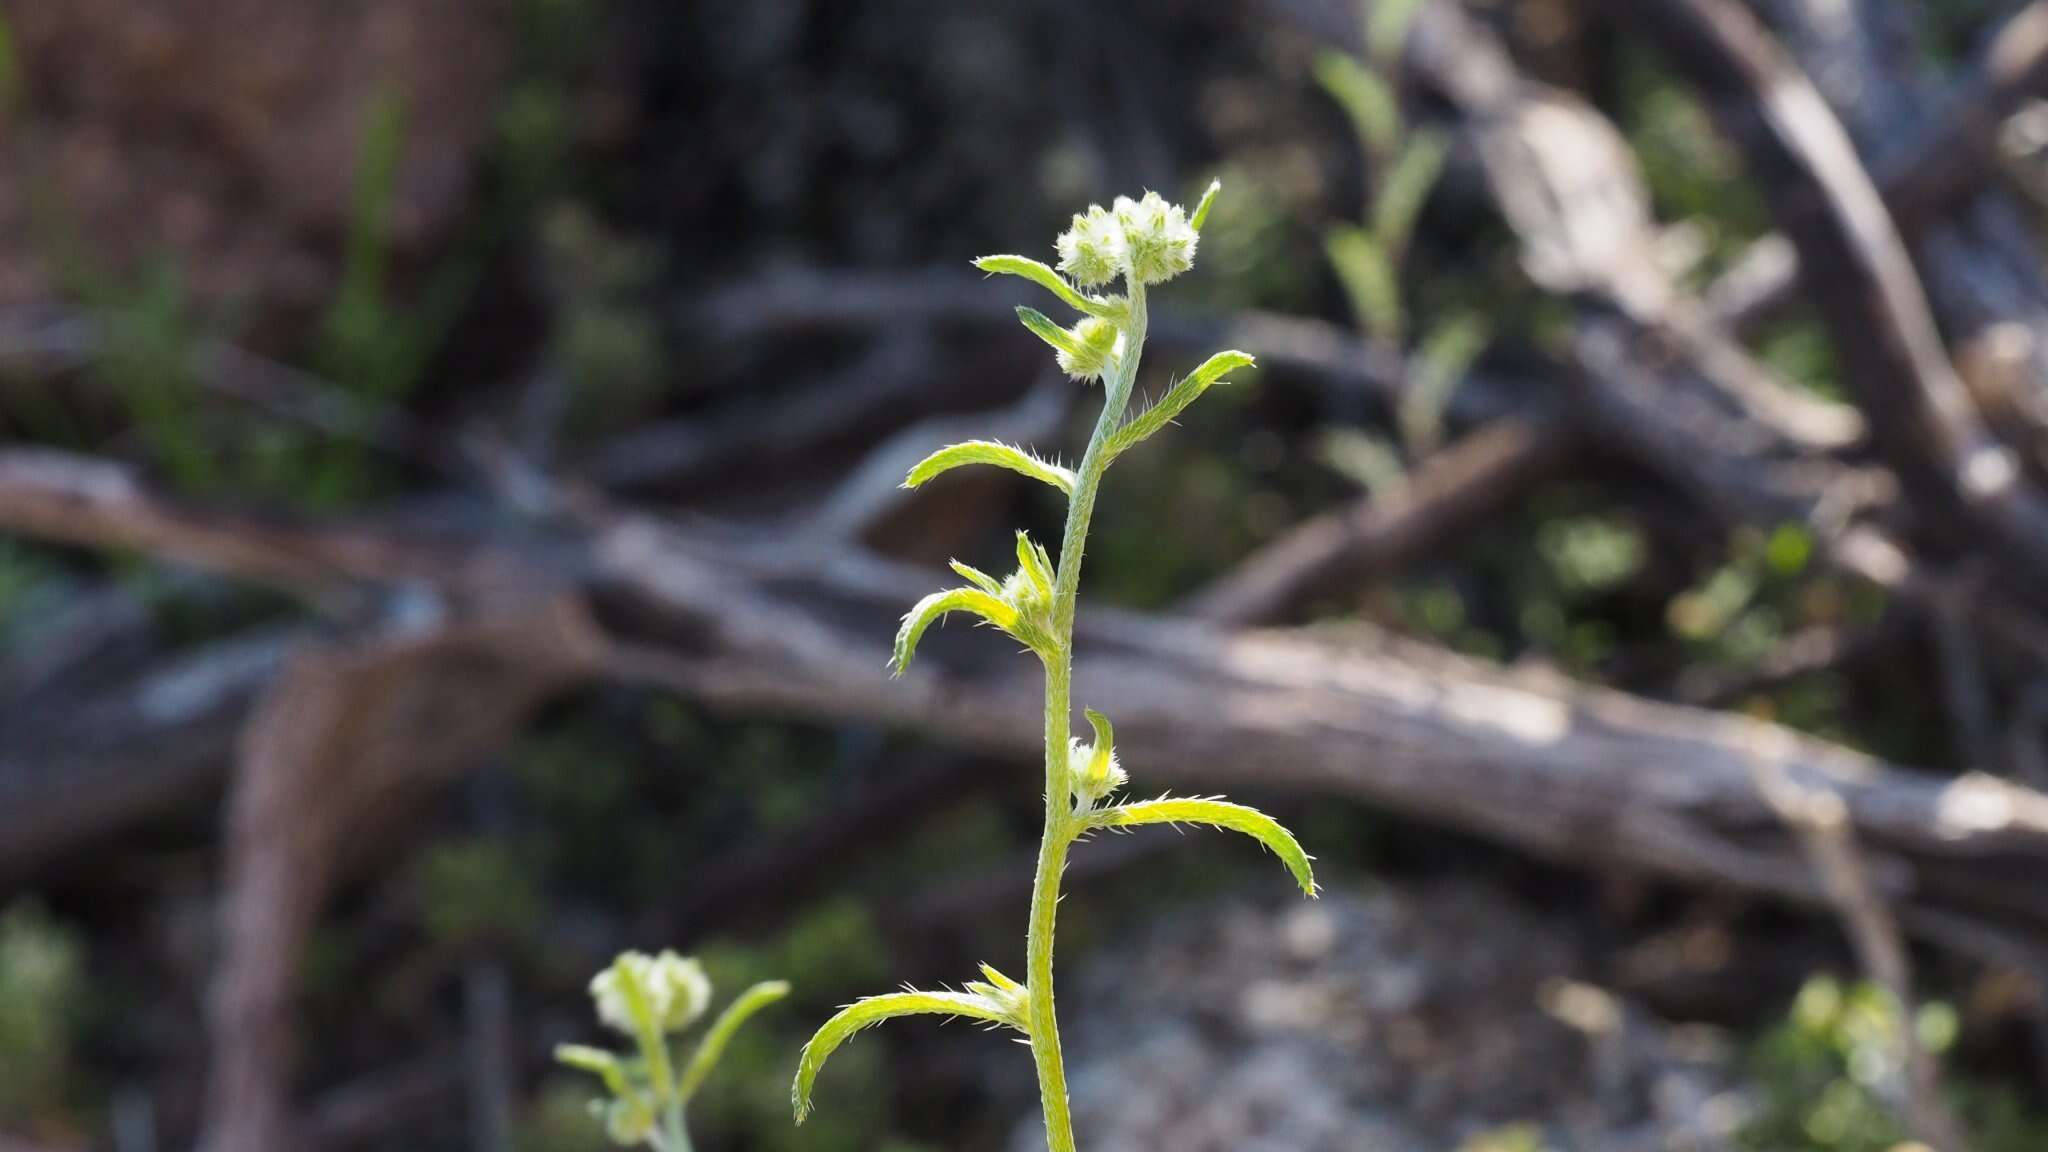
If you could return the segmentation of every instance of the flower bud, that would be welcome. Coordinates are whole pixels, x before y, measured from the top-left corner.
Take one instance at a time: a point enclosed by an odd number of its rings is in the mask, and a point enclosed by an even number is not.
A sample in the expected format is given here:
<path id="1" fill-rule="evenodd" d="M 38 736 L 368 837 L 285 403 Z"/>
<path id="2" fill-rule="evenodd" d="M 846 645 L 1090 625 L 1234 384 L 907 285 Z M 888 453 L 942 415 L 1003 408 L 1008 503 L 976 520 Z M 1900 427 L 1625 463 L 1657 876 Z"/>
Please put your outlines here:
<path id="1" fill-rule="evenodd" d="M 1075 380 L 1098 380 L 1104 377 L 1110 367 L 1120 333 L 1116 324 L 1093 316 L 1085 318 L 1067 332 L 1070 342 L 1056 351 L 1056 359 L 1061 370 Z"/>
<path id="2" fill-rule="evenodd" d="M 1070 787 L 1077 801 L 1084 805 L 1092 805 L 1124 786 L 1128 778 L 1119 763 L 1112 747 L 1105 744 L 1092 746 L 1074 737 L 1070 749 L 1069 763 Z"/>
<path id="3" fill-rule="evenodd" d="M 606 1104 L 599 1102 L 593 1103 L 593 1110 L 602 1109 L 608 1136 L 615 1143 L 624 1147 L 635 1146 L 647 1140 L 654 1132 L 656 1121 L 654 1111 L 644 1099 L 637 1095 L 631 1097 L 616 1099 Z"/>
<path id="4" fill-rule="evenodd" d="M 1141 200 L 1135 202 L 1126 197 L 1116 198 L 1114 216 L 1121 229 L 1127 270 L 1139 283 L 1152 284 L 1168 281 L 1192 267 L 1198 237 L 1181 206 L 1170 204 L 1155 192 L 1147 192 Z"/>
<path id="5" fill-rule="evenodd" d="M 1098 205 L 1091 205 L 1086 213 L 1073 215 L 1072 227 L 1057 238 L 1056 247 L 1060 257 L 1058 267 L 1080 287 L 1091 287 L 1111 281 L 1125 270 L 1125 241 L 1118 220 Z"/>
<path id="6" fill-rule="evenodd" d="M 629 979 L 636 983 L 657 1028 L 665 1032 L 682 1031 L 704 1014 L 711 997 L 711 985 L 696 959 L 686 959 L 669 950 L 656 957 L 632 951 L 621 954 L 612 965 L 594 977 L 589 987 L 602 1022 L 627 1035 L 637 1035 L 636 1021 L 626 983 Z"/>

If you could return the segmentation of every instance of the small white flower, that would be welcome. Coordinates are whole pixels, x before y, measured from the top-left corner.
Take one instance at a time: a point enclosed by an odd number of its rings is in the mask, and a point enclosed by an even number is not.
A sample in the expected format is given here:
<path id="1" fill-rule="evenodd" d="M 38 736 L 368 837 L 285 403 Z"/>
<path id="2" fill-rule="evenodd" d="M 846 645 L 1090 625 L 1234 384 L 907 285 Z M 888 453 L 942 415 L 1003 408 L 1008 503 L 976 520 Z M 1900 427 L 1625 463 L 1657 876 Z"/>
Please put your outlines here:
<path id="1" fill-rule="evenodd" d="M 1098 205 L 1091 205 L 1086 213 L 1073 215 L 1071 229 L 1057 237 L 1056 248 L 1060 257 L 1058 267 L 1078 285 L 1085 288 L 1109 282 L 1125 270 L 1125 239 L 1117 219 Z"/>
<path id="2" fill-rule="evenodd" d="M 1069 757 L 1070 787 L 1078 801 L 1085 805 L 1092 805 L 1124 786 L 1129 778 L 1121 767 L 1113 749 L 1089 744 L 1075 737 L 1071 742 Z"/>
<path id="3" fill-rule="evenodd" d="M 653 962 L 650 986 L 660 990 L 654 994 L 662 1000 L 660 1015 L 665 1031 L 682 1031 L 695 1023 L 708 1009 L 712 995 L 712 986 L 699 961 L 694 958 L 685 958 L 670 950 L 665 950 Z"/>
<path id="4" fill-rule="evenodd" d="M 658 958 L 631 951 L 621 954 L 612 965 L 594 977 L 589 987 L 602 1022 L 627 1035 L 636 1035 L 636 1024 L 624 983 L 629 975 L 639 985 L 650 1015 L 663 1032 L 675 1032 L 686 1028 L 700 1018 L 709 1005 L 712 988 L 698 961 L 681 957 L 672 951 L 664 951 Z"/>
<path id="5" fill-rule="evenodd" d="M 1074 380 L 1099 380 L 1106 374 L 1113 359 L 1120 333 L 1116 324 L 1102 318 L 1090 316 L 1083 319 L 1066 334 L 1072 339 L 1073 346 L 1057 350 L 1056 359 L 1061 370 Z"/>
<path id="6" fill-rule="evenodd" d="M 1120 196 L 1115 202 L 1114 216 L 1121 228 L 1127 272 L 1142 284 L 1155 284 L 1169 280 L 1190 269 L 1194 258 L 1198 237 L 1181 206 L 1170 204 L 1155 192 L 1147 192 L 1139 201 Z"/>

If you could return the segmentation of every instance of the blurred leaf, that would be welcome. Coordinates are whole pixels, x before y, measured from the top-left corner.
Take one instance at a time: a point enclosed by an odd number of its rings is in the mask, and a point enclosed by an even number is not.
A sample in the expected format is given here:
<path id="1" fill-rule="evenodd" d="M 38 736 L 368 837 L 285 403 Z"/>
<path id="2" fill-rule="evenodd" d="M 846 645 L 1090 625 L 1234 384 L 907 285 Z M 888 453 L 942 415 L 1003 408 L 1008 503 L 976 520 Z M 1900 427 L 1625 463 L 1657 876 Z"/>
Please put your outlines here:
<path id="1" fill-rule="evenodd" d="M 1349 225 L 1340 225 L 1331 229 L 1325 241 L 1326 251 L 1350 299 L 1360 324 L 1369 335 L 1391 346 L 1401 344 L 1403 321 L 1402 308 L 1394 265 L 1385 249 L 1364 229 Z"/>
<path id="2" fill-rule="evenodd" d="M 1391 491 L 1405 481 L 1406 470 L 1394 445 L 1385 437 L 1353 428 L 1339 427 L 1326 432 L 1319 440 L 1319 455 L 1325 464 L 1376 496 Z"/>
<path id="3" fill-rule="evenodd" d="M 1314 76 L 1323 89 L 1345 110 L 1369 153 L 1375 156 L 1389 156 L 1397 145 L 1403 128 L 1397 98 L 1385 80 L 1358 60 L 1341 52 L 1326 50 L 1319 55 L 1314 67 Z"/>
<path id="4" fill-rule="evenodd" d="M 1375 0 L 1370 6 L 1366 34 L 1367 49 L 1370 56 L 1384 67 L 1391 68 L 1398 60 L 1404 48 L 1407 37 L 1420 10 L 1424 0 Z"/>
<path id="5" fill-rule="evenodd" d="M 1412 135 L 1380 182 L 1373 206 L 1373 232 L 1381 247 L 1396 261 L 1406 249 L 1416 223 L 1440 176 L 1449 151 L 1448 139 L 1441 132 L 1425 131 Z"/>
<path id="6" fill-rule="evenodd" d="M 1453 394 L 1491 339 L 1486 322 L 1475 313 L 1466 313 L 1443 321 L 1430 332 L 1410 361 L 1408 385 L 1401 398 L 1397 417 L 1409 450 L 1419 456 L 1434 450 L 1441 443 L 1443 415 Z"/>

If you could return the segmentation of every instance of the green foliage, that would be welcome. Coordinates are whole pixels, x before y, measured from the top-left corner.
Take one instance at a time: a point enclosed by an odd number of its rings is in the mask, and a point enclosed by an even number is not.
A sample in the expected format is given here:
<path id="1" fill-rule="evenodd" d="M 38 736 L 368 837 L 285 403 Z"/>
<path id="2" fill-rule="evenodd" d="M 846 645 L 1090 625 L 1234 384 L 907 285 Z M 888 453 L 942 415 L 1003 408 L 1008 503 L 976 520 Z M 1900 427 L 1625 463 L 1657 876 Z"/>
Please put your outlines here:
<path id="1" fill-rule="evenodd" d="M 1019 448 L 997 442 L 976 440 L 948 446 L 927 457 L 911 469 L 903 485 L 913 490 L 948 470 L 971 464 L 986 464 L 1004 468 L 1048 484 L 1070 495 L 1075 477 L 1071 470 L 1044 460 Z"/>
<path id="2" fill-rule="evenodd" d="M 0 915 L 0 1070 L 0 1126 L 34 1130 L 61 1107 L 68 1094 L 79 1013 L 87 990 L 83 948 L 76 935 L 32 904 L 18 903 Z"/>
<path id="3" fill-rule="evenodd" d="M 1902 1074 L 1897 1049 L 1903 1022 L 1896 1002 L 1885 990 L 1867 982 L 1844 984 L 1830 977 L 1815 977 L 1800 990 L 1785 1021 L 1760 1038 L 1751 1057 L 1753 1075 L 1765 1094 L 1757 1113 L 1742 1133 L 1743 1145 L 1758 1152 L 1888 1152 L 1909 1138 L 1893 1105 Z M 1965 1082 L 1951 1085 L 1957 1106 L 1977 1152 L 2018 1152 L 2048 1146 L 2048 1115 L 2023 1107 L 2011 1093 Z M 1957 1018 L 1952 1008 L 1939 1002 L 1922 1006 L 1911 1024 L 1918 1042 L 1937 1054 L 1952 1047 L 1957 1035 Z"/>
<path id="4" fill-rule="evenodd" d="M 636 1056 L 623 1056 L 602 1048 L 567 1044 L 556 1046 L 557 1062 L 599 1077 L 607 1096 L 591 1103 L 591 1112 L 602 1119 L 613 1143 L 629 1147 L 644 1144 L 657 1152 L 689 1152 L 691 1145 L 685 1127 L 687 1108 L 725 1053 L 735 1033 L 754 1014 L 788 995 L 789 984 L 779 981 L 760 982 L 747 989 L 721 1012 L 685 1059 L 674 1043 L 704 1017 L 712 996 L 712 985 L 699 962 L 668 952 L 653 956 L 627 951 L 593 979 L 590 988 L 601 1022 L 633 1039 Z"/>
<path id="5" fill-rule="evenodd" d="M 976 262 L 984 271 L 1025 277 L 1089 318 L 1069 332 L 1030 308 L 1019 311 L 1026 325 L 1052 346 L 1061 368 L 1077 378 L 1102 380 L 1107 395 L 1087 450 L 1071 475 L 1042 475 L 1047 466 L 1018 450 L 987 443 L 955 446 L 920 464 L 910 477 L 913 486 L 953 465 L 989 463 L 1043 478 L 1069 495 L 1060 564 L 1022 532 L 1017 533 L 1018 570 L 1003 582 L 956 561 L 953 569 L 972 585 L 928 595 L 905 616 L 891 663 L 901 672 L 928 626 L 949 612 L 968 612 L 1005 631 L 1039 656 L 1046 669 L 1045 819 L 1027 937 L 1027 980 L 1013 981 L 988 965 L 959 992 L 907 990 L 855 1001 L 828 1020 L 806 1045 L 790 1095 L 799 1124 L 810 1111 L 812 1089 L 826 1060 L 858 1032 L 898 1016 L 920 1014 L 961 1017 L 1012 1029 L 1027 1037 L 1035 1063 L 1051 1152 L 1073 1152 L 1075 1146 L 1053 1007 L 1053 941 L 1060 882 L 1069 848 L 1089 831 L 1154 823 L 1204 823 L 1249 834 L 1280 855 L 1307 894 L 1315 893 L 1308 858 L 1291 835 L 1262 813 L 1218 800 L 1193 799 L 1117 804 L 1108 800 L 1127 778 L 1115 759 L 1113 727 L 1106 715 L 1090 710 L 1093 746 L 1072 737 L 1070 714 L 1072 631 L 1081 559 L 1102 475 L 1119 454 L 1162 429 L 1225 373 L 1252 363 L 1244 353 L 1219 352 L 1169 389 L 1156 404 L 1126 422 L 1147 332 L 1147 289 L 1191 268 L 1200 226 L 1208 220 L 1217 186 L 1213 183 L 1192 217 L 1150 192 L 1142 200 L 1116 199 L 1112 212 L 1092 205 L 1056 243 L 1061 269 L 1076 277 L 1074 284 L 1043 263 L 1017 256 L 988 257 Z M 1120 277 L 1126 296 L 1085 296 L 1075 284 L 1098 285 Z"/>
<path id="6" fill-rule="evenodd" d="M 522 938 L 539 923 L 543 903 L 534 874 L 516 854 L 514 847 L 501 839 L 473 838 L 439 842 L 426 849 L 419 864 L 417 882 L 423 919 L 430 935 L 442 943 L 458 945 L 490 940 L 514 940 Z"/>
<path id="7" fill-rule="evenodd" d="M 1155 800 L 1121 804 L 1090 815 L 1085 823 L 1091 828 L 1123 829 L 1150 824 L 1199 824 L 1240 832 L 1255 839 L 1281 859 L 1305 895 L 1314 896 L 1318 893 L 1312 874 L 1311 859 L 1291 834 L 1272 818 L 1255 809 L 1215 799 L 1163 797 Z"/>
<path id="8" fill-rule="evenodd" d="M 12 28 L 4 13 L 0 11 L 0 126 L 4 126 L 11 116 L 19 100 L 22 77 Z"/>

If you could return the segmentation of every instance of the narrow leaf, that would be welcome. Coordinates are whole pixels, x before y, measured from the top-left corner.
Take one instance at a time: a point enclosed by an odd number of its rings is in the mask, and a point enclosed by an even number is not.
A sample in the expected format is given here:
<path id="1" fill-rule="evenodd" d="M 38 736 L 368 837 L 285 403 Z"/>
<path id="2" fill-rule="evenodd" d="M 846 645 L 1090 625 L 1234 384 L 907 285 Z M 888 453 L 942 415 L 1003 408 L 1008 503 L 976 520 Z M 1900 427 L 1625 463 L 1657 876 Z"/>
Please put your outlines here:
<path id="1" fill-rule="evenodd" d="M 969 464 L 986 464 L 1001 467 L 1044 482 L 1071 494 L 1075 481 L 1074 473 L 1068 469 L 1041 459 L 1020 448 L 998 442 L 977 440 L 950 445 L 926 457 L 912 468 L 903 486 L 914 489 L 946 471 Z"/>
<path id="2" fill-rule="evenodd" d="M 1016 611 L 993 595 L 979 589 L 960 588 L 934 593 L 919 601 L 904 618 L 895 642 L 892 663 L 896 675 L 901 675 L 908 665 L 923 634 L 935 622 L 951 612 L 969 612 L 1006 631 L 1016 624 Z"/>
<path id="3" fill-rule="evenodd" d="M 1020 530 L 1016 533 L 1016 552 L 1019 563 L 1019 570 L 1026 574 L 1038 595 L 1048 601 L 1052 598 L 1056 576 L 1048 554 L 1031 540 L 1027 532 Z"/>
<path id="4" fill-rule="evenodd" d="M 1116 432 L 1109 444 L 1109 457 L 1113 458 L 1161 429 L 1197 399 L 1214 383 L 1228 372 L 1255 364 L 1253 356 L 1240 351 L 1231 350 L 1214 354 L 1185 378 L 1171 387 L 1161 399 Z"/>
<path id="5" fill-rule="evenodd" d="M 1064 352 L 1071 356 L 1080 353 L 1079 342 L 1064 328 L 1037 310 L 1026 306 L 1017 306 L 1015 311 L 1023 325 L 1057 352 Z"/>
<path id="6" fill-rule="evenodd" d="M 773 981 L 755 984 L 730 1003 L 706 1032 L 685 1069 L 677 1089 L 680 1100 L 687 1103 L 719 1061 L 733 1035 L 755 1013 L 787 996 L 790 990 L 788 982 Z"/>
<path id="7" fill-rule="evenodd" d="M 615 1097 L 625 1097 L 630 1091 L 623 1065 L 615 1054 L 606 1050 L 583 1045 L 561 1044 L 554 1049 L 555 1059 L 561 1064 L 600 1076 L 608 1091 Z"/>
<path id="8" fill-rule="evenodd" d="M 1199 235 L 1202 229 L 1221 186 L 1220 180 L 1212 180 L 1199 201 L 1190 219 L 1191 228 Z"/>
<path id="9" fill-rule="evenodd" d="M 803 1048 L 791 1095 L 797 1123 L 801 1124 L 810 1113 L 812 1088 L 825 1061 L 835 1050 L 860 1031 L 901 1015 L 928 1014 L 966 1018 L 999 1024 L 1008 1023 L 1001 1008 L 977 995 L 951 992 L 910 991 L 867 998 L 847 1006 L 826 1022 Z"/>
<path id="10" fill-rule="evenodd" d="M 1164 797 L 1156 800 L 1115 805 L 1089 816 L 1089 827 L 1116 828 L 1153 824 L 1203 824 L 1239 832 L 1255 838 L 1280 858 L 1307 896 L 1317 895 L 1309 857 L 1290 833 L 1275 820 L 1256 809 L 1216 799 Z"/>
<path id="11" fill-rule="evenodd" d="M 1487 323 L 1475 313 L 1464 313 L 1440 323 L 1424 339 L 1410 363 L 1408 387 L 1402 397 L 1396 416 L 1408 446 L 1419 455 L 1433 450 L 1442 439 L 1443 414 L 1457 385 L 1463 380 L 1490 340 Z"/>
<path id="12" fill-rule="evenodd" d="M 1350 299 L 1361 324 L 1371 336 L 1391 346 L 1399 344 L 1403 325 L 1402 308 L 1393 261 L 1375 236 L 1361 228 L 1342 226 L 1330 230 L 1325 242 L 1326 251 Z"/>
<path id="13" fill-rule="evenodd" d="M 1386 66 L 1397 64 L 1406 44 L 1407 39 L 1421 7 L 1421 0 L 1381 0 L 1373 5 L 1367 32 L 1367 47 L 1373 58 Z"/>
<path id="14" fill-rule="evenodd" d="M 1114 734 L 1113 727 L 1106 715 L 1094 709 L 1085 709 L 1085 715 L 1093 730 L 1095 738 L 1094 745 L 1100 754 L 1106 755 L 1114 744 Z"/>
<path id="15" fill-rule="evenodd" d="M 1398 260 L 1407 247 L 1417 220 L 1439 178 L 1449 151 L 1449 145 L 1443 134 L 1436 132 L 1417 132 L 1408 142 L 1381 183 L 1373 207 L 1373 230 L 1382 248 L 1392 260 Z"/>
<path id="16" fill-rule="evenodd" d="M 1016 275 L 1031 281 L 1052 292 L 1072 308 L 1085 313 L 1106 318 L 1115 318 L 1117 309 L 1107 301 L 1084 294 L 1053 269 L 1041 262 L 1017 255 L 993 255 L 976 259 L 975 266 L 986 273 Z"/>
<path id="17" fill-rule="evenodd" d="M 1396 95 L 1382 78 L 1353 57 L 1337 51 L 1326 51 L 1319 56 L 1314 67 L 1315 78 L 1328 94 L 1345 110 L 1370 153 L 1377 158 L 1392 153 L 1403 129 Z"/>
<path id="18" fill-rule="evenodd" d="M 952 570 L 992 595 L 1000 596 L 1001 584 L 994 577 L 958 560 L 949 561 Z"/>
<path id="19" fill-rule="evenodd" d="M 617 962 L 614 967 L 650 1081 L 657 1096 L 665 1096 L 674 1089 L 674 1074 L 667 1043 L 646 987 L 642 984 L 638 968 L 629 963 Z"/>

